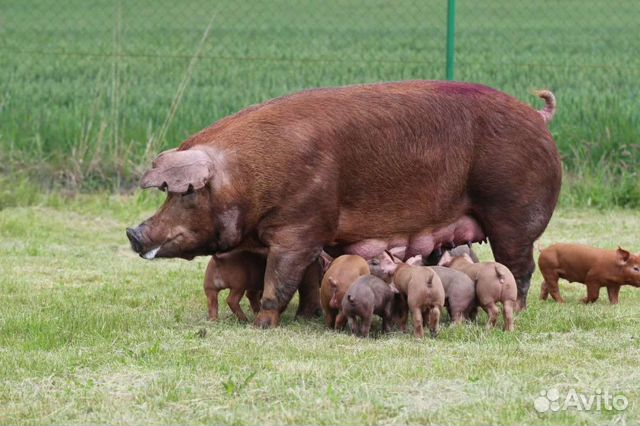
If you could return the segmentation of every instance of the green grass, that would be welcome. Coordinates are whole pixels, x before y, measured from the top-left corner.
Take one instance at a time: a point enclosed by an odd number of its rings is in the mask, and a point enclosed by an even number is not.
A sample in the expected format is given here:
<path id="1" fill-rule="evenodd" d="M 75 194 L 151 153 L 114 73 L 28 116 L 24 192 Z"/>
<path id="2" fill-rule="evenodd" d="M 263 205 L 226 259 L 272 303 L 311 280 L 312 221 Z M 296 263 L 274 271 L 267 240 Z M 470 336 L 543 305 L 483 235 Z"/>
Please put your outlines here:
<path id="1" fill-rule="evenodd" d="M 536 271 L 528 310 L 516 317 L 516 332 L 485 331 L 486 314 L 480 314 L 479 323 L 456 327 L 446 325 L 437 339 L 417 340 L 408 334 L 394 333 L 364 340 L 324 329 L 322 322 L 293 320 L 294 305 L 289 308 L 280 329 L 261 331 L 236 321 L 222 300 L 220 322 L 206 321 L 206 303 L 201 284 L 207 259 L 143 261 L 129 249 L 123 230 L 153 211 L 163 195 L 154 193 L 131 196 L 98 195 L 65 197 L 57 193 L 36 200 L 36 205 L 0 209 L 0 424 L 90 424 L 115 423 L 168 424 L 405 424 L 409 423 L 470 424 L 633 424 L 640 421 L 638 357 L 640 353 L 639 290 L 623 286 L 619 306 L 610 306 L 605 297 L 590 307 L 579 303 L 586 290 L 581 284 L 560 284 L 566 305 L 538 301 L 540 275 Z M 540 242 L 543 246 L 558 241 L 575 241 L 610 248 L 619 244 L 637 252 L 638 215 L 626 210 L 609 211 L 560 209 Z M 563 395 L 570 389 L 592 396 L 597 389 L 626 395 L 630 405 L 624 412 L 574 411 L 538 414 L 532 405 L 541 390 L 557 387 Z M 479 246 L 482 259 L 491 257 L 486 246 Z"/>
<path id="2" fill-rule="evenodd" d="M 139 0 L 131 2 L 69 0 L 53 7 L 50 2 L 29 0 L 5 4 L 0 10 L 0 146 L 0 174 L 22 173 L 40 186 L 88 190 L 129 188 L 155 152 L 178 144 L 183 139 L 220 118 L 249 105 L 304 88 L 414 78 L 439 79 L 444 75 L 445 2 L 433 0 L 418 3 L 408 0 L 390 2 L 355 0 L 317 2 L 309 0 L 182 2 Z M 538 107 L 541 103 L 529 94 L 531 89 L 550 87 L 558 97 L 558 113 L 550 128 L 562 152 L 568 177 L 562 203 L 566 205 L 640 206 L 639 158 L 640 113 L 637 107 L 640 93 L 640 57 L 636 53 L 640 30 L 640 5 L 631 1 L 512 2 L 505 0 L 458 1 L 456 78 L 489 84 Z M 212 27 L 203 44 L 199 44 L 209 23 Z"/>

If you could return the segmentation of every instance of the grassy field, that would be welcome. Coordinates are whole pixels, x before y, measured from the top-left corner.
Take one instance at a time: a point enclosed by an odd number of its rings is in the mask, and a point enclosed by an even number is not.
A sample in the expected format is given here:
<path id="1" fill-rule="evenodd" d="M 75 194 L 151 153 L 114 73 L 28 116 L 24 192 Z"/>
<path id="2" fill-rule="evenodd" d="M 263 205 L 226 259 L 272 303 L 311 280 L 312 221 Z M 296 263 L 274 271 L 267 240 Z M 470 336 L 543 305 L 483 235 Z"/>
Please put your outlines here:
<path id="1" fill-rule="evenodd" d="M 640 290 L 624 287 L 620 306 L 610 306 L 605 297 L 593 306 L 580 305 L 585 286 L 563 284 L 566 306 L 537 300 L 541 275 L 536 271 L 529 310 L 517 316 L 515 333 L 484 329 L 485 314 L 476 325 L 445 327 L 438 338 L 419 341 L 406 334 L 394 333 L 365 340 L 326 330 L 321 321 L 296 321 L 294 300 L 278 330 L 261 331 L 236 321 L 222 300 L 220 323 L 207 322 L 201 281 L 207 260 L 145 262 L 130 251 L 123 230 L 151 213 L 161 201 L 159 193 L 129 193 L 151 157 L 211 123 L 250 104 L 305 88 L 414 78 L 439 79 L 444 75 L 445 1 L 294 0 L 81 1 L 27 0 L 0 4 L 0 424 L 179 424 L 425 424 L 630 424 L 639 423 Z M 506 0 L 458 1 L 456 79 L 489 84 L 540 108 L 530 90 L 550 87 L 558 97 L 558 112 L 550 127 L 562 153 L 566 172 L 559 209 L 540 244 L 571 240 L 614 249 L 619 244 L 637 252 L 638 213 L 617 207 L 640 208 L 640 83 L 639 29 L 640 5 L 632 0 L 514 2 Z M 602 390 L 628 398 L 627 410 L 537 412 L 532 405 L 541 392 L 553 388 L 592 396 Z M 480 256 L 487 260 L 491 253 L 481 245 Z"/>
<path id="2" fill-rule="evenodd" d="M 446 325 L 437 339 L 418 340 L 407 334 L 394 333 L 365 340 L 326 330 L 321 321 L 296 321 L 291 306 L 280 329 L 261 331 L 236 321 L 224 303 L 218 324 L 206 321 L 206 303 L 201 284 L 206 259 L 144 262 L 129 249 L 123 229 L 153 211 L 161 196 L 154 193 L 135 196 L 79 196 L 70 199 L 55 195 L 33 201 L 35 205 L 0 209 L 0 424 L 96 424 L 101 423 L 180 424 L 380 424 L 432 423 L 441 424 L 633 424 L 640 421 L 640 370 L 637 365 L 640 354 L 639 290 L 623 287 L 619 306 L 610 306 L 605 297 L 591 307 L 578 302 L 585 294 L 584 285 L 563 283 L 561 290 L 568 302 L 563 306 L 537 300 L 540 276 L 536 271 L 529 310 L 517 316 L 515 333 L 483 329 L 487 316 L 481 313 L 479 323 L 456 327 Z M 633 212 L 560 209 L 541 240 L 542 246 L 558 241 L 577 241 L 604 247 L 624 246 L 638 251 L 636 235 L 640 220 Z M 593 396 L 597 390 L 624 395 L 630 403 L 625 411 L 562 411 L 539 414 L 532 404 L 541 391 L 556 387 L 562 396 L 571 390 Z M 490 253 L 480 245 L 481 258 L 489 259 Z"/>
<path id="3" fill-rule="evenodd" d="M 89 190 L 99 188 L 122 189 L 134 182 L 151 154 L 176 145 L 188 135 L 245 106 L 301 89 L 312 87 L 415 78 L 443 78 L 446 4 L 435 0 L 420 2 L 400 0 L 394 2 L 355 0 L 323 2 L 274 0 L 216 1 L 191 0 L 178 2 L 142 0 L 127 2 L 69 0 L 53 7 L 49 0 L 28 0 L 0 6 L 0 146 L 0 173 L 24 176 L 41 186 Z M 493 0 L 480 2 L 458 1 L 457 79 L 488 84 L 513 94 L 529 104 L 541 105 L 529 93 L 532 89 L 550 87 L 558 97 L 558 115 L 550 126 L 563 154 L 568 174 L 565 205 L 640 206 L 639 160 L 640 112 L 637 107 L 640 94 L 640 56 L 636 54 L 640 35 L 640 5 L 630 0 L 603 1 L 519 2 Z"/>

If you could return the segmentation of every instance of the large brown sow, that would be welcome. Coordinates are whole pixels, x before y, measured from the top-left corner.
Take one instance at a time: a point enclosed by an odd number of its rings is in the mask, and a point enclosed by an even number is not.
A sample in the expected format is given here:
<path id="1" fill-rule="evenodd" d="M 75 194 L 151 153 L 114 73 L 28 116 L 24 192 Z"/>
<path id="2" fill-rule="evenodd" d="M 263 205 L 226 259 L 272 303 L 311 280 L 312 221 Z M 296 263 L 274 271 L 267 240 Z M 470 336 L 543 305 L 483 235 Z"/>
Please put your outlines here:
<path id="1" fill-rule="evenodd" d="M 280 309 L 288 303 L 299 284 L 306 267 L 318 257 L 323 248 L 333 257 L 343 253 L 357 254 L 369 259 L 392 247 L 407 247 L 405 256 L 427 255 L 439 247 L 489 240 L 496 260 L 512 270 L 517 280 L 519 305 L 524 308 L 533 268 L 533 243 L 546 227 L 556 205 L 561 181 L 561 166 L 557 148 L 547 128 L 556 104 L 550 92 L 540 92 L 548 105 L 540 112 L 508 95 L 491 88 L 475 84 L 435 81 L 405 81 L 303 91 L 250 107 L 220 121 L 183 142 L 178 149 L 160 154 L 141 181 L 142 188 L 161 188 L 169 194 L 158 212 L 135 228 L 126 230 L 133 249 L 145 258 L 178 257 L 187 259 L 242 248 L 266 248 L 268 253 L 261 309 L 254 322 L 260 326 L 277 326 Z"/>

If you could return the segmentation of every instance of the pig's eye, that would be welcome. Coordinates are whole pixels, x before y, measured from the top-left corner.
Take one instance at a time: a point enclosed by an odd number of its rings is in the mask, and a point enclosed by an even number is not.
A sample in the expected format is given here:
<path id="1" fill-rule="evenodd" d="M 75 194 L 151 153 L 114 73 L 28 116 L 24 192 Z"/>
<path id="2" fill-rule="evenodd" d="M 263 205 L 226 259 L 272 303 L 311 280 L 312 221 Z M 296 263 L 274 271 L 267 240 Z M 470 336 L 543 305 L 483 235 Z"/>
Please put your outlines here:
<path id="1" fill-rule="evenodd" d="M 640 272 L 640 266 L 634 266 L 633 269 L 634 272 Z"/>

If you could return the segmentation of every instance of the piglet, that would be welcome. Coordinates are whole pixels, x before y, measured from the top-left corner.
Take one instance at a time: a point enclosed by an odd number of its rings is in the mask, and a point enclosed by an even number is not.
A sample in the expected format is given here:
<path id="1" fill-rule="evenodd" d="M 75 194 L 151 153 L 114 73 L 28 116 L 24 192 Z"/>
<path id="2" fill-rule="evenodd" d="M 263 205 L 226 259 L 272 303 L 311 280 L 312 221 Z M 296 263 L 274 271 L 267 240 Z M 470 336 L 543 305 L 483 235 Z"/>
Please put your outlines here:
<path id="1" fill-rule="evenodd" d="M 356 255 L 342 255 L 333 260 L 324 274 L 320 289 L 320 300 L 322 308 L 324 312 L 325 323 L 328 328 L 342 329 L 346 321 L 345 316 L 340 312 L 344 295 L 357 278 L 370 273 L 369 266 L 363 257 Z"/>
<path id="2" fill-rule="evenodd" d="M 414 334 L 418 337 L 424 337 L 424 325 L 428 322 L 432 337 L 436 336 L 438 332 L 440 315 L 444 305 L 445 297 L 444 289 L 440 279 L 431 268 L 421 266 L 422 256 L 417 255 L 409 259 L 404 263 L 390 252 L 386 251 L 379 256 L 369 261 L 371 273 L 388 282 L 392 282 L 404 299 L 406 305 L 405 310 L 411 312 L 414 328 Z M 394 321 L 401 321 L 400 326 L 404 332 L 409 314 L 402 315 L 402 304 L 398 302 L 394 311 Z"/>
<path id="3" fill-rule="evenodd" d="M 230 292 L 226 300 L 229 307 L 239 320 L 247 322 L 247 318 L 240 305 L 240 301 L 245 294 L 249 300 L 252 311 L 256 314 L 260 309 L 260 299 L 262 291 L 266 264 L 266 257 L 260 254 L 246 251 L 237 250 L 219 255 L 212 256 L 205 273 L 204 286 L 204 291 L 208 301 L 209 319 L 213 321 L 218 319 L 218 292 L 228 288 Z"/>
<path id="4" fill-rule="evenodd" d="M 477 310 L 477 302 L 475 286 L 471 278 L 462 272 L 453 269 L 440 266 L 430 266 L 441 280 L 445 293 L 445 306 L 453 323 L 457 324 L 461 323 L 463 319 L 474 320 Z"/>
<path id="5" fill-rule="evenodd" d="M 477 302 L 475 285 L 471 278 L 462 272 L 449 268 L 441 266 L 430 266 L 439 277 L 441 279 L 445 293 L 445 306 L 449 312 L 449 316 L 455 324 L 461 323 L 463 319 L 474 320 L 477 312 Z M 422 266 L 423 257 L 417 256 L 406 261 L 406 264 Z M 470 252 L 462 250 L 462 254 Z M 467 245 L 458 247 L 464 247 L 470 249 Z M 451 250 L 450 254 L 455 251 Z"/>
<path id="6" fill-rule="evenodd" d="M 616 305 L 619 301 L 620 286 L 627 284 L 636 287 L 640 287 L 640 253 L 635 255 L 624 249 L 609 250 L 574 244 L 555 244 L 541 251 L 538 261 L 538 265 L 544 278 L 541 287 L 541 298 L 545 301 L 550 293 L 555 301 L 561 303 L 565 302 L 559 292 L 558 279 L 563 278 L 570 282 L 579 282 L 587 285 L 587 296 L 583 299 L 583 303 L 592 303 L 597 301 L 601 287 L 606 287 L 610 303 Z"/>
<path id="7" fill-rule="evenodd" d="M 415 336 L 421 338 L 424 336 L 424 325 L 428 323 L 429 329 L 432 337 L 436 337 L 438 333 L 440 316 L 445 300 L 445 292 L 441 281 L 438 275 L 431 268 L 422 266 L 414 266 L 406 264 L 398 264 L 393 277 L 393 284 L 400 292 L 406 296 L 409 311 L 411 312 Z"/>
<path id="8" fill-rule="evenodd" d="M 442 257 L 439 264 L 462 272 L 469 276 L 475 283 L 476 295 L 479 304 L 486 311 L 489 316 L 487 327 L 495 327 L 500 311 L 496 303 L 501 302 L 503 306 L 504 326 L 504 331 L 513 331 L 514 327 L 513 314 L 517 296 L 517 289 L 514 276 L 506 266 L 496 262 L 485 262 L 475 263 L 467 254 L 453 258 L 447 251 Z"/>
<path id="9" fill-rule="evenodd" d="M 229 252 L 212 256 L 205 273 L 204 284 L 204 290 L 208 303 L 209 319 L 213 321 L 218 320 L 218 293 L 225 288 L 230 290 L 226 301 L 231 310 L 240 321 L 247 321 L 247 317 L 241 307 L 240 302 L 245 293 L 249 301 L 251 309 L 255 315 L 260 309 L 260 299 L 262 295 L 266 265 L 266 252 L 257 252 L 242 250 L 234 250 Z M 307 267 L 298 290 L 300 297 L 300 301 L 297 315 L 308 317 L 315 316 L 317 310 L 318 290 L 321 273 L 321 263 L 317 260 Z M 286 305 L 280 308 L 280 314 L 286 309 Z"/>
<path id="10" fill-rule="evenodd" d="M 479 259 L 476 254 L 473 250 L 471 244 L 463 244 L 444 251 L 440 248 L 434 251 L 428 256 L 423 256 L 423 265 L 428 266 L 433 266 L 437 265 L 445 251 L 449 252 L 449 254 L 453 257 L 463 256 L 464 254 L 468 254 L 474 263 L 478 263 Z"/>
<path id="11" fill-rule="evenodd" d="M 342 301 L 342 313 L 348 320 L 349 326 L 353 334 L 358 334 L 363 337 L 368 337 L 374 313 L 382 318 L 382 328 L 383 332 L 388 332 L 391 320 L 394 296 L 394 292 L 391 287 L 381 279 L 373 275 L 363 275 L 353 282 Z"/>

